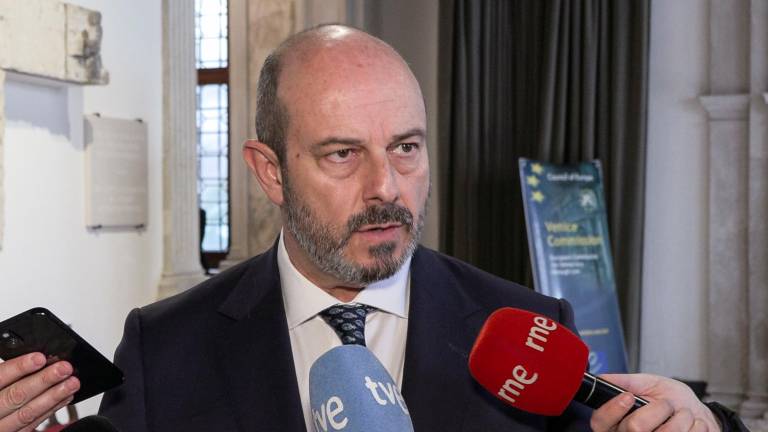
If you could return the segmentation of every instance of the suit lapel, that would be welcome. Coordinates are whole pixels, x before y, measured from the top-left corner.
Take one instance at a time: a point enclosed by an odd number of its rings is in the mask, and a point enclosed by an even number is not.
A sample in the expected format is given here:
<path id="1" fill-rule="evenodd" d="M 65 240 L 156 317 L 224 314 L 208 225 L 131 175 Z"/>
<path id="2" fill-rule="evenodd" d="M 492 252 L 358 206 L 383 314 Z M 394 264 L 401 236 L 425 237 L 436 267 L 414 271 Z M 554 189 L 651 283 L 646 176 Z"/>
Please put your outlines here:
<path id="1" fill-rule="evenodd" d="M 280 285 L 276 256 L 276 246 L 255 260 L 219 309 L 220 313 L 232 319 L 229 325 L 224 331 L 214 354 L 218 357 L 223 384 L 234 410 L 239 428 L 243 431 L 266 430 L 295 431 L 305 431 L 305 424 L 302 411 Z"/>
<path id="2" fill-rule="evenodd" d="M 469 388 L 473 386 L 467 365 L 469 352 L 474 341 L 475 334 L 467 320 L 479 307 L 467 297 L 454 280 L 449 279 L 433 252 L 419 247 L 412 260 L 409 320 L 403 383 L 403 393 L 409 408 L 416 431 L 461 431 Z"/>
<path id="3" fill-rule="evenodd" d="M 238 426 L 242 431 L 271 430 L 306 432 L 283 303 L 275 246 L 270 251 L 255 259 L 218 311 L 229 318 L 213 354 L 217 357 L 223 386 L 233 408 Z M 472 315 L 480 309 L 451 278 L 445 277 L 446 271 L 433 252 L 419 248 L 412 259 L 409 321 L 403 382 L 403 393 L 409 408 L 416 431 L 460 431 L 466 409 L 468 392 L 474 385 L 468 372 L 467 361 L 479 323 L 473 322 Z"/>

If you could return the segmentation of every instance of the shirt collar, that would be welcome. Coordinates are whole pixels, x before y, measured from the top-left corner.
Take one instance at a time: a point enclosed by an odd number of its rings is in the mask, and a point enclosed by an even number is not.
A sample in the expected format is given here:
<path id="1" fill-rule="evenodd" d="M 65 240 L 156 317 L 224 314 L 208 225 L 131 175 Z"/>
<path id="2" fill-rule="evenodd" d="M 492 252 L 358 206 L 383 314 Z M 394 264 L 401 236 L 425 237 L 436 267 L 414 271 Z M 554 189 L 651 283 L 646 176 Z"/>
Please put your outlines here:
<path id="1" fill-rule="evenodd" d="M 284 244 L 282 231 L 278 243 L 277 259 L 286 313 L 289 329 L 294 328 L 315 316 L 323 310 L 340 301 L 315 285 L 300 273 L 291 262 Z M 397 272 L 389 278 L 370 284 L 359 293 L 353 302 L 373 306 L 379 310 L 391 313 L 404 318 L 408 316 L 407 307 L 410 284 L 410 268 L 411 258 L 410 256 Z"/>

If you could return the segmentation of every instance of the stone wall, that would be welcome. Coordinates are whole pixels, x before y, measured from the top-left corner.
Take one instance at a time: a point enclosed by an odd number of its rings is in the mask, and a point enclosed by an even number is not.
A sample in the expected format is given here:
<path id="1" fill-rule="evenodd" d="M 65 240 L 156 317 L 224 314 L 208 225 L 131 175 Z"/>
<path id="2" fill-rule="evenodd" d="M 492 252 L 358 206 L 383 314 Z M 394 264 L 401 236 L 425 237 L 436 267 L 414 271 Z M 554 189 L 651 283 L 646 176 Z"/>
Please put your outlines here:
<path id="1" fill-rule="evenodd" d="M 4 148 L 3 144 L 5 132 L 5 124 L 4 111 L 5 103 L 4 99 L 5 77 L 5 72 L 0 68 L 0 251 L 2 250 L 3 240 L 4 216 L 4 179 L 5 175 L 3 167 L 3 160 Z"/>
<path id="2" fill-rule="evenodd" d="M 102 33 L 100 12 L 53 0 L 26 0 L 22 2 L 0 2 L 0 250 L 2 246 L 4 221 L 3 164 L 4 107 L 3 90 L 5 81 L 3 69 L 26 74 L 81 84 L 107 84 L 109 77 L 107 71 L 103 67 L 100 56 Z"/>

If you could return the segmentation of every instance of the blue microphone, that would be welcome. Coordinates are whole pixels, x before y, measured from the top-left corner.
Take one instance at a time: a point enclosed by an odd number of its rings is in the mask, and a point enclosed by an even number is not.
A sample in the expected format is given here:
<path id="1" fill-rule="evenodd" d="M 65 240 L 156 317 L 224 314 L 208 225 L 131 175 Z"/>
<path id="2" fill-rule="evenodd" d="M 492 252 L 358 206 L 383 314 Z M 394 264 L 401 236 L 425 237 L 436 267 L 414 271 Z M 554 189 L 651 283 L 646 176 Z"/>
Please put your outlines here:
<path id="1" fill-rule="evenodd" d="M 309 381 L 311 413 L 316 432 L 331 432 L 335 431 L 356 432 L 413 432 L 413 427 L 408 409 L 398 387 L 384 367 L 368 349 L 360 345 L 343 345 L 330 350 L 318 358 L 310 368 Z"/>

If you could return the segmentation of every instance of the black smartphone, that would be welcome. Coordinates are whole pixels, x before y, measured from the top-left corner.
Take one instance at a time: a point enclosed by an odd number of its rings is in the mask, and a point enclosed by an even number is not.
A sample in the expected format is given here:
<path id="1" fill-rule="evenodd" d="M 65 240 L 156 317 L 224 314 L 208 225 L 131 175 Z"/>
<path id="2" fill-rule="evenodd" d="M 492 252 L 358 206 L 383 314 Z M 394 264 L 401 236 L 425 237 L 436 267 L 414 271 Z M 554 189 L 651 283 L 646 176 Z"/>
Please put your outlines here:
<path id="1" fill-rule="evenodd" d="M 70 362 L 74 370 L 73 375 L 80 379 L 81 387 L 74 395 L 73 404 L 89 398 L 119 385 L 124 381 L 123 372 L 101 354 L 68 326 L 47 309 L 38 307 L 22 313 L 0 323 L 0 358 L 7 360 L 33 352 L 40 352 L 46 356 L 48 365 L 63 360 Z"/>

